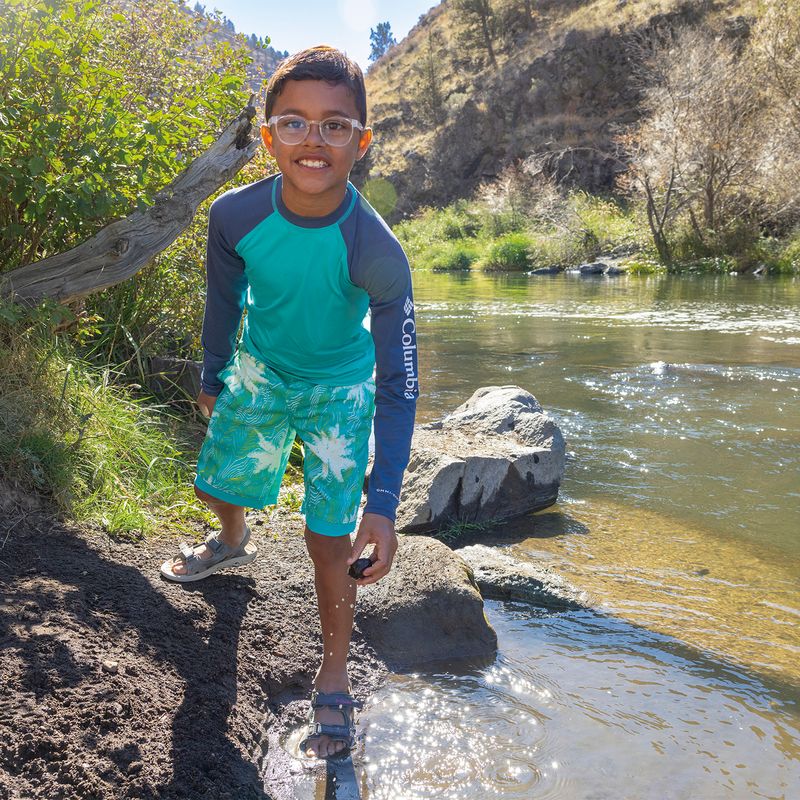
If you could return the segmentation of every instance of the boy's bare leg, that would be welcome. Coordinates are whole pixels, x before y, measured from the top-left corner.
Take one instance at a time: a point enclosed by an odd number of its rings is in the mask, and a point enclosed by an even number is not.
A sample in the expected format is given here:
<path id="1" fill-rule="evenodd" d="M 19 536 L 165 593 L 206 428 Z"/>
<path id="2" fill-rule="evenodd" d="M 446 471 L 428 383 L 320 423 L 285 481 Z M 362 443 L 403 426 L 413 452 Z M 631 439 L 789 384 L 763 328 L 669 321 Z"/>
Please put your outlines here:
<path id="1" fill-rule="evenodd" d="M 347 659 L 352 632 L 357 586 L 347 573 L 352 548 L 350 536 L 326 536 L 314 533 L 306 526 L 305 533 L 306 546 L 315 568 L 315 584 L 324 646 L 322 663 L 315 678 L 314 685 L 321 692 L 349 691 L 349 682 L 347 672 Z M 334 754 L 345 746 L 345 741 L 322 736 L 310 743 L 307 754 L 322 757 Z M 323 708 L 317 710 L 315 718 L 317 722 L 341 725 L 345 721 L 337 710 Z"/>
<path id="2" fill-rule="evenodd" d="M 219 519 L 222 526 L 222 530 L 219 536 L 220 540 L 232 547 L 238 546 L 244 537 L 245 525 L 244 507 L 231 504 L 213 497 L 195 486 L 195 495 L 202 500 Z M 205 543 L 198 552 L 200 559 L 208 559 L 213 553 Z M 182 574 L 186 572 L 185 562 L 179 562 L 172 567 L 173 574 Z"/>

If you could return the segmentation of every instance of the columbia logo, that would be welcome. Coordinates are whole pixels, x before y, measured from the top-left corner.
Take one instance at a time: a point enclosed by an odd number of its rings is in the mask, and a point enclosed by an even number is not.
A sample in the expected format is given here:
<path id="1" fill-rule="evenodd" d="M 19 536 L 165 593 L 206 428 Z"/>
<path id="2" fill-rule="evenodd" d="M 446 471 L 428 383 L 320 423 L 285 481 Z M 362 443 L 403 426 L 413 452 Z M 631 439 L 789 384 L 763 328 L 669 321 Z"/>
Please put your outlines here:
<path id="1" fill-rule="evenodd" d="M 414 305 L 409 296 L 407 298 L 404 305 L 404 309 L 406 316 L 410 315 L 414 307 Z"/>

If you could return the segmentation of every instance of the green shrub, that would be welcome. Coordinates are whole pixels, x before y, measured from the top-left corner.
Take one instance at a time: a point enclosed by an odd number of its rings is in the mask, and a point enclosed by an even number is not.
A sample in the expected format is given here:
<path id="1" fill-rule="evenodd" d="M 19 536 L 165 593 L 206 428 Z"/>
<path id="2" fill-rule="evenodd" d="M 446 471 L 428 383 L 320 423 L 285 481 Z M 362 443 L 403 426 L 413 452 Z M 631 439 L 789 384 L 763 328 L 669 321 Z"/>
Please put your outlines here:
<path id="1" fill-rule="evenodd" d="M 582 191 L 576 191 L 569 194 L 568 205 L 574 217 L 567 226 L 572 240 L 571 249 L 580 253 L 579 259 L 593 258 L 620 245 L 630 245 L 643 246 L 647 240 L 647 233 L 633 210 L 612 199 L 594 196 Z"/>
<path id="2" fill-rule="evenodd" d="M 527 235 L 519 233 L 513 233 L 502 237 L 490 244 L 483 261 L 483 268 L 487 270 L 508 271 L 526 271 L 532 268 L 531 241 Z"/>
<path id="3" fill-rule="evenodd" d="M 460 240 L 440 244 L 431 251 L 426 266 L 436 271 L 446 271 L 469 270 L 478 257 L 476 246 Z"/>
<path id="4" fill-rule="evenodd" d="M 652 274 L 665 271 L 665 267 L 657 258 L 642 254 L 631 258 L 621 262 L 621 266 L 625 267 L 629 274 Z"/>
<path id="5" fill-rule="evenodd" d="M 0 261 L 4 271 L 68 249 L 116 218 L 153 204 L 151 198 L 212 143 L 225 123 L 238 114 L 246 98 L 246 67 L 252 60 L 245 48 L 234 48 L 227 42 L 207 42 L 203 28 L 176 3 L 140 0 L 132 14 L 121 14 L 115 4 L 86 0 L 5 0 L 0 17 L 0 173 Z"/>
<path id="6" fill-rule="evenodd" d="M 777 243 L 777 251 L 769 261 L 768 266 L 770 272 L 782 274 L 795 274 L 800 273 L 800 227 L 797 227 L 790 236 L 786 240 Z"/>

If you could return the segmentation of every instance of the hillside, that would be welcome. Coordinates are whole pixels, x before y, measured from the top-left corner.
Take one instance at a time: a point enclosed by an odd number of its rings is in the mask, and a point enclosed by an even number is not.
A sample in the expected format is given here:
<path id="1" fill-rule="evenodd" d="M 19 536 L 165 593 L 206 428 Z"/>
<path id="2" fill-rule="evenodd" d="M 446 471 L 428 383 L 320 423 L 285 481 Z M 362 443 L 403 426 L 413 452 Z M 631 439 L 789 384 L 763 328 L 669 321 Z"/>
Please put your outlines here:
<path id="1" fill-rule="evenodd" d="M 639 118 L 640 90 L 631 79 L 631 44 L 647 32 L 675 30 L 685 26 L 709 25 L 722 35 L 741 36 L 748 32 L 747 16 L 755 12 L 753 0 L 679 2 L 672 0 L 542 0 L 526 3 L 509 0 L 492 0 L 498 32 L 492 43 L 496 65 L 480 42 L 464 44 L 464 18 L 452 0 L 445 0 L 424 15 L 406 38 L 372 66 L 367 75 L 370 121 L 375 131 L 375 143 L 352 177 L 361 185 L 378 178 L 389 180 L 398 198 L 389 219 L 398 220 L 422 206 L 444 204 L 470 195 L 481 182 L 496 177 L 505 165 L 535 154 L 547 154 L 547 170 L 566 182 L 594 192 L 609 191 L 624 165 L 614 154 L 614 135 Z"/>

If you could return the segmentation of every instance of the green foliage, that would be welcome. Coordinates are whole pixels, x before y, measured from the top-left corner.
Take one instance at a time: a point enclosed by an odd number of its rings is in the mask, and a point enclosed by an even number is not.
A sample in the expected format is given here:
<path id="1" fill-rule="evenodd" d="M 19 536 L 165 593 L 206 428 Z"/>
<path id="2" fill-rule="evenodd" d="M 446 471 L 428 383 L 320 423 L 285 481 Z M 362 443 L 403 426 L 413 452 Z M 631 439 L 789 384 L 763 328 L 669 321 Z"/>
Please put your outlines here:
<path id="1" fill-rule="evenodd" d="M 448 271 L 469 270 L 478 257 L 478 250 L 475 245 L 461 240 L 443 242 L 432 250 L 428 260 L 427 267 L 436 271 Z"/>
<path id="2" fill-rule="evenodd" d="M 193 465 L 184 455 L 181 441 L 187 437 L 184 425 L 161 406 L 148 406 L 114 383 L 115 376 L 109 369 L 99 370 L 81 360 L 67 340 L 51 335 L 52 323 L 59 318 L 42 307 L 27 315 L 16 308 L 17 321 L 14 325 L 0 324 L 0 357 L 4 365 L 4 390 L 0 398 L 0 474 L 5 484 L 50 498 L 61 511 L 79 519 L 95 520 L 111 532 L 148 531 L 163 523 L 178 525 L 189 516 L 205 515 L 192 493 Z"/>
<path id="3" fill-rule="evenodd" d="M 624 208 L 620 202 L 613 199 L 594 196 L 582 191 L 577 191 L 569 194 L 569 206 L 574 214 L 573 237 L 581 246 L 580 258 L 590 258 L 621 245 L 633 245 L 643 248 L 648 237 L 634 214 Z"/>
<path id="4" fill-rule="evenodd" d="M 487 270 L 524 271 L 531 269 L 533 263 L 531 249 L 532 243 L 530 237 L 521 233 L 514 233 L 499 238 L 490 245 L 483 261 L 483 268 Z"/>
<path id="5" fill-rule="evenodd" d="M 391 30 L 390 21 L 378 23 L 376 29 L 370 29 L 370 39 L 371 49 L 369 57 L 369 61 L 375 61 L 381 57 L 393 46 L 398 44 Z"/>
<path id="6" fill-rule="evenodd" d="M 654 274 L 660 272 L 664 272 L 665 268 L 658 259 L 645 255 L 640 255 L 625 260 L 622 264 L 627 270 L 629 274 Z"/>
<path id="7" fill-rule="evenodd" d="M 770 272 L 785 274 L 800 274 L 800 227 L 797 227 L 785 242 L 774 242 L 775 248 L 774 256 L 770 259 Z"/>
<path id="8" fill-rule="evenodd" d="M 431 255 L 431 247 L 443 240 L 452 240 L 472 238 L 478 235 L 482 224 L 479 216 L 471 204 L 465 201 L 459 201 L 443 210 L 431 208 L 423 209 L 412 219 L 401 222 L 394 227 L 394 231 L 401 242 L 413 266 L 419 268 L 428 268 Z"/>
<path id="9" fill-rule="evenodd" d="M 116 4 L 85 0 L 5 0 L 0 21 L 0 262 L 8 270 L 70 248 L 115 218 L 153 203 L 149 199 L 213 141 L 222 124 L 241 110 L 246 65 L 251 60 L 244 49 L 234 51 L 229 44 L 203 44 L 203 28 L 174 1 L 136 0 L 126 14 L 118 13 Z"/>

